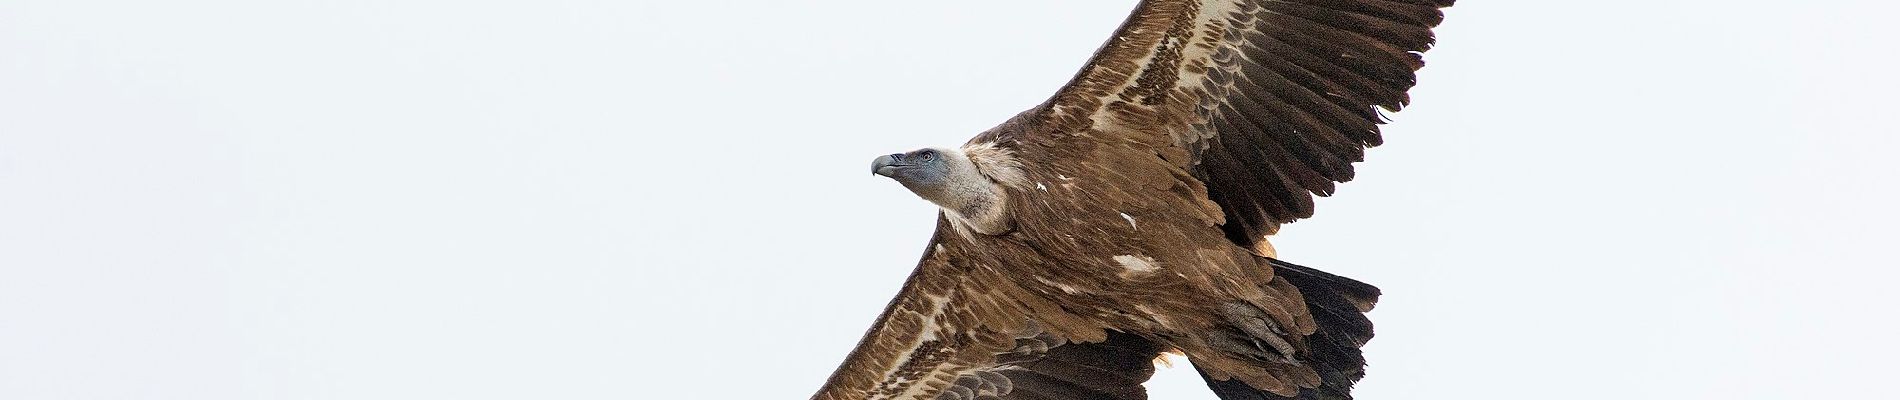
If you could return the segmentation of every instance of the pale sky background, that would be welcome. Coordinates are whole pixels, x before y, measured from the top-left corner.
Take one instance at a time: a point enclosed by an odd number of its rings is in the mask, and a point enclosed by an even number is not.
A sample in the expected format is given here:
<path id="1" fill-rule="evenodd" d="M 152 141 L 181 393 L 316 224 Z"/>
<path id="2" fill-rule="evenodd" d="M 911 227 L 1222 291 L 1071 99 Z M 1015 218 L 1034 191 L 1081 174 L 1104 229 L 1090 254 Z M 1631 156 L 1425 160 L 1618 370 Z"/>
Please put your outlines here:
<path id="1" fill-rule="evenodd" d="M 834 368 L 909 273 L 930 232 L 934 207 L 865 169 L 873 156 L 922 146 L 955 144 L 1044 99 L 1075 72 L 1133 6 L 1132 0 L 832 1 L 150 1 L 0 0 L 0 399 L 806 399 Z M 1451 10 L 1413 98 L 1353 182 L 1276 240 L 1284 259 L 1367 281 L 1384 288 L 1360 399 L 1784 399 L 1889 397 L 1900 354 L 1894 227 L 1900 224 L 1895 97 L 1900 91 L 1900 5 L 1887 1 L 1466 1 Z M 1151 389 L 1156 400 L 1213 399 L 1189 369 L 1162 372 Z"/>

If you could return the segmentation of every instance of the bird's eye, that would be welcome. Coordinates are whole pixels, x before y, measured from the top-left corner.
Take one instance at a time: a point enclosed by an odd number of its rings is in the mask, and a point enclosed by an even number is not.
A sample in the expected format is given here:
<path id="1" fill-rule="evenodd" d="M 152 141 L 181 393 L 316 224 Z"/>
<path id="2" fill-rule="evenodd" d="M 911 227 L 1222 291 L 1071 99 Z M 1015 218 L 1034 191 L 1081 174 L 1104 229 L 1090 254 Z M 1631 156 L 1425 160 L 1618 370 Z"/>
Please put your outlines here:
<path id="1" fill-rule="evenodd" d="M 918 152 L 918 156 L 920 157 L 922 161 L 931 161 L 935 159 L 937 155 L 936 150 L 921 150 L 923 151 Z"/>

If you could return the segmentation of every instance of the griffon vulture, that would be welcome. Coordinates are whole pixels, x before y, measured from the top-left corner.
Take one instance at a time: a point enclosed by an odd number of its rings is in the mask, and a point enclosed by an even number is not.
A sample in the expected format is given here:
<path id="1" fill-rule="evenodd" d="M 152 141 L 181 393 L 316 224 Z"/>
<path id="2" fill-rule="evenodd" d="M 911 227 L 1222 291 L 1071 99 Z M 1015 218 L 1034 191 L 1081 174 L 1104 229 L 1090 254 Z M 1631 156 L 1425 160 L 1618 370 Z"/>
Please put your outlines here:
<path id="1" fill-rule="evenodd" d="M 954 148 L 931 148 L 877 157 L 871 168 L 941 208 L 935 234 L 902 290 L 814 398 L 826 400 L 897 399 L 1143 399 L 1158 354 L 1183 353 L 1221 399 L 1347 399 L 1365 364 L 1359 349 L 1373 334 L 1366 316 L 1380 293 L 1371 285 L 1277 260 L 1266 238 L 1284 224 L 1313 214 L 1313 195 L 1330 195 L 1336 183 L 1349 181 L 1366 148 L 1380 143 L 1381 108 L 1396 111 L 1408 102 L 1407 92 L 1449 0 L 1145 0 L 1074 78 L 1049 100 Z"/>

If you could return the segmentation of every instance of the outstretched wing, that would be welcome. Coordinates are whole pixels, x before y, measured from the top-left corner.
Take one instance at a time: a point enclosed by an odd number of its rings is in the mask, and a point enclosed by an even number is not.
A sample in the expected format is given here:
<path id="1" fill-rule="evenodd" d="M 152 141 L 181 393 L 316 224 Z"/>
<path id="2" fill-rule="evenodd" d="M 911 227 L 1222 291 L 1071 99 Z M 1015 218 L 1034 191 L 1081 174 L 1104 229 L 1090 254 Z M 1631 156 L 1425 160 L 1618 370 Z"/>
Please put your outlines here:
<path id="1" fill-rule="evenodd" d="M 1397 111 L 1409 101 L 1406 91 L 1414 85 L 1414 71 L 1423 66 L 1420 53 L 1433 45 L 1432 28 L 1443 19 L 1440 8 L 1450 6 L 1454 0 L 1152 0 L 1144 1 L 1074 80 L 1037 111 L 1046 129 L 999 139 L 1060 147 L 1067 140 L 1093 140 L 1114 144 L 1137 143 L 1189 172 L 1205 184 L 1209 196 L 1225 213 L 1224 231 L 1237 242 L 1248 247 L 1286 222 L 1312 216 L 1314 195 L 1330 196 L 1336 183 L 1353 179 L 1353 163 L 1363 160 L 1364 148 L 1380 144 L 1378 107 Z"/>
<path id="2" fill-rule="evenodd" d="M 937 235 L 902 290 L 813 400 L 918 399 L 1029 399 L 1070 400 L 1097 399 L 1130 400 L 1147 399 L 1141 384 L 1154 372 L 1152 361 L 1162 350 L 1143 337 L 1102 329 L 1037 296 L 1023 294 L 994 268 L 1000 254 L 974 252 L 969 238 L 952 232 L 941 218 Z"/>

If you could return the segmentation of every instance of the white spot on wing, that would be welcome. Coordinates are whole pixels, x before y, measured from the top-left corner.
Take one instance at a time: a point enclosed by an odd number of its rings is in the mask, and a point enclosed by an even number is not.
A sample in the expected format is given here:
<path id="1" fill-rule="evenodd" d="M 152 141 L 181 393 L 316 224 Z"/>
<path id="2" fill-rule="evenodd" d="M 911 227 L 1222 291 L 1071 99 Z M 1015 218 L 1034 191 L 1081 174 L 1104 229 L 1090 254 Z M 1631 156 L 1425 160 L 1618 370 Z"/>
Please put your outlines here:
<path id="1" fill-rule="evenodd" d="M 1121 217 L 1125 219 L 1130 225 L 1132 229 L 1138 230 L 1139 229 L 1135 219 L 1130 215 L 1126 213 L 1118 213 Z"/>
<path id="2" fill-rule="evenodd" d="M 1127 255 L 1118 255 L 1111 258 L 1125 269 L 1132 272 L 1147 273 L 1157 270 L 1156 260 L 1150 257 L 1145 256 Z"/>
<path id="3" fill-rule="evenodd" d="M 1036 184 L 1036 188 L 1042 191 L 1047 191 L 1048 189 L 1043 183 L 1039 182 L 1037 183 Z"/>
<path id="4" fill-rule="evenodd" d="M 1054 281 L 1039 276 L 1035 278 L 1037 281 L 1050 286 L 1055 287 L 1064 292 L 1070 294 L 1080 293 L 1078 289 L 1070 285 Z"/>

